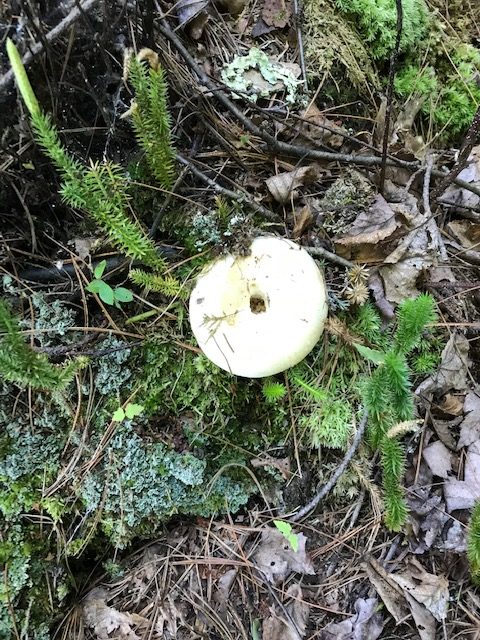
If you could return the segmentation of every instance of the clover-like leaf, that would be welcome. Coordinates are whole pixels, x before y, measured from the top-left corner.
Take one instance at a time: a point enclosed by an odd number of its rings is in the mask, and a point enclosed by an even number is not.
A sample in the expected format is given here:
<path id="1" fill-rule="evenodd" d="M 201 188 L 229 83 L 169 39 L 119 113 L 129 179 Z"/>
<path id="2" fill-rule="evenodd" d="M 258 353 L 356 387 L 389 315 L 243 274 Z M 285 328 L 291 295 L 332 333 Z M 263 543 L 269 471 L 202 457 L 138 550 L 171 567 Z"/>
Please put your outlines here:
<path id="1" fill-rule="evenodd" d="M 132 419 L 136 416 L 140 415 L 144 410 L 144 407 L 141 405 L 133 403 L 128 403 L 125 408 L 125 414 L 127 418 Z"/>
<path id="2" fill-rule="evenodd" d="M 116 301 L 125 303 L 132 302 L 133 300 L 133 294 L 129 289 L 122 287 L 116 287 L 114 290 L 114 296 Z"/>
<path id="3" fill-rule="evenodd" d="M 117 422 L 121 422 L 125 419 L 126 414 L 123 408 L 119 406 L 115 411 L 112 417 L 112 421 Z"/>

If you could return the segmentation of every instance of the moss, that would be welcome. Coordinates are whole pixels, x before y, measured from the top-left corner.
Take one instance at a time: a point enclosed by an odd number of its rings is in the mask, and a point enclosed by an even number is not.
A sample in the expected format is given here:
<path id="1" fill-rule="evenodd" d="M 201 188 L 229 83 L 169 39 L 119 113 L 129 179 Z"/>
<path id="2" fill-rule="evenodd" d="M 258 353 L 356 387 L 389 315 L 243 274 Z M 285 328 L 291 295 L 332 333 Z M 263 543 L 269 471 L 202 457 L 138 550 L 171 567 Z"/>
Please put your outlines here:
<path id="1" fill-rule="evenodd" d="M 444 142 L 453 137 L 461 135 L 469 127 L 480 102 L 480 88 L 478 81 L 480 74 L 480 52 L 470 45 L 462 44 L 450 37 L 444 46 L 452 52 L 450 58 L 445 55 L 440 55 L 433 65 L 422 67 L 415 64 L 408 64 L 398 74 L 395 81 L 395 89 L 398 95 L 404 98 L 414 96 L 423 98 L 422 113 L 431 120 L 436 132 L 440 132 L 440 140 Z"/>
<path id="2" fill-rule="evenodd" d="M 386 60 L 394 50 L 397 32 L 396 26 L 397 20 L 396 0 L 335 0 L 336 7 L 349 17 L 356 26 L 363 40 L 367 44 L 374 59 L 379 60 Z M 400 50 L 405 53 L 412 50 L 421 40 L 427 29 L 429 22 L 429 14 L 424 0 L 402 0 L 403 12 L 403 24 Z"/>

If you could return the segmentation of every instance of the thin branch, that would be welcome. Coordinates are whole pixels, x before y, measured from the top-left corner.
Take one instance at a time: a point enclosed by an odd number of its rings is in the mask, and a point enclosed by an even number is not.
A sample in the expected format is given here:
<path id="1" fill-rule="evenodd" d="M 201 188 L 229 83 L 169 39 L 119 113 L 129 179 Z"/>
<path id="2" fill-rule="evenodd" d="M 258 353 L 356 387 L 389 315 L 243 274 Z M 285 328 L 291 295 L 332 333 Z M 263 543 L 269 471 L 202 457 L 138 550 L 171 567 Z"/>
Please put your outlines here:
<path id="1" fill-rule="evenodd" d="M 365 411 L 362 417 L 356 433 L 351 445 L 347 451 L 342 461 L 327 483 L 323 486 L 310 502 L 293 515 L 287 517 L 290 522 L 297 522 L 303 518 L 318 506 L 321 501 L 330 491 L 334 487 L 338 480 L 345 471 L 357 450 L 363 437 L 367 425 L 368 417 L 367 411 Z"/>
<path id="2" fill-rule="evenodd" d="M 80 5 L 80 9 L 76 7 L 71 10 L 70 13 L 45 35 L 45 39 L 46 43 L 50 44 L 60 36 L 82 15 L 82 12 L 88 12 L 97 4 L 98 0 L 87 0 Z M 23 65 L 27 66 L 33 59 L 37 55 L 44 49 L 44 42 L 36 42 L 25 54 L 22 59 Z M 0 79 L 0 92 L 7 90 L 15 78 L 13 72 L 10 68 Z"/>
<path id="3" fill-rule="evenodd" d="M 390 125 L 392 109 L 393 95 L 393 87 L 397 62 L 400 47 L 403 24 L 403 13 L 402 0 L 396 0 L 397 19 L 396 26 L 396 37 L 395 46 L 391 56 L 386 96 L 386 109 L 384 131 L 382 149 L 382 160 L 379 187 L 380 194 L 384 192 L 384 187 L 387 161 L 388 145 L 390 133 Z"/>
<path id="4" fill-rule="evenodd" d="M 474 146 L 480 138 L 480 106 L 479 106 L 464 140 L 459 152 L 456 164 L 437 186 L 431 194 L 431 202 L 434 203 L 438 201 L 438 199 L 452 182 L 455 182 L 458 175 L 467 165 L 470 154 Z"/>

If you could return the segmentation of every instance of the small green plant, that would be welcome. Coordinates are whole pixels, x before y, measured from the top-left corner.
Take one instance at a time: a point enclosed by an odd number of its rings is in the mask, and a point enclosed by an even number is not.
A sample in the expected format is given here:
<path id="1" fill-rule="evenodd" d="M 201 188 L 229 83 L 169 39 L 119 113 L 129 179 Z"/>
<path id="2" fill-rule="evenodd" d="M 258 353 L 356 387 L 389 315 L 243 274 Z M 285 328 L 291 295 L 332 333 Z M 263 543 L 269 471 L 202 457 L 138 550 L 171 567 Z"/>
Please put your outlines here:
<path id="1" fill-rule="evenodd" d="M 467 556 L 469 561 L 472 578 L 476 584 L 480 584 L 480 500 L 473 506 L 469 527 L 467 541 Z"/>
<path id="2" fill-rule="evenodd" d="M 407 511 L 401 483 L 404 471 L 405 451 L 393 429 L 398 423 L 413 420 L 414 412 L 410 378 L 411 374 L 407 356 L 421 344 L 424 327 L 435 319 L 434 302 L 430 295 L 421 295 L 415 299 L 406 300 L 399 307 L 397 326 L 388 348 L 383 351 L 355 345 L 358 351 L 377 367 L 364 383 L 363 390 L 363 401 L 369 415 L 369 439 L 372 447 L 380 451 L 383 471 L 383 480 L 385 507 L 385 520 L 388 527 L 395 531 L 400 530 L 406 519 Z"/>
<path id="3" fill-rule="evenodd" d="M 34 388 L 57 391 L 65 388 L 73 378 L 77 370 L 86 364 L 86 360 L 82 358 L 75 359 L 63 366 L 52 365 L 45 354 L 35 352 L 32 348 L 27 345 L 20 332 L 17 319 L 13 316 L 5 302 L 0 300 L 0 377 L 23 386 L 30 386 Z"/>
<path id="4" fill-rule="evenodd" d="M 274 524 L 277 529 L 281 532 L 290 545 L 293 551 L 296 552 L 299 550 L 299 545 L 298 534 L 293 533 L 293 529 L 291 525 L 287 522 L 278 520 L 273 520 Z"/>
<path id="5" fill-rule="evenodd" d="M 265 399 L 268 403 L 275 404 L 283 399 L 287 393 L 286 387 L 283 383 L 276 381 L 267 379 L 262 386 L 262 392 Z"/>
<path id="6" fill-rule="evenodd" d="M 166 263 L 138 221 L 130 215 L 130 201 L 129 184 L 122 168 L 109 161 L 102 163 L 92 162 L 88 165 L 84 165 L 69 154 L 61 143 L 57 130 L 50 117 L 42 112 L 27 76 L 17 49 L 11 40 L 7 38 L 7 50 L 19 90 L 29 111 L 33 132 L 38 143 L 50 158 L 62 177 L 61 195 L 70 206 L 86 211 L 96 223 L 106 232 L 111 243 L 126 255 L 150 267 L 156 272 L 164 273 L 166 269 Z M 156 134 L 163 135 L 163 129 Z M 165 144 L 169 147 L 170 143 L 169 139 Z M 103 286 L 103 292 L 108 296 Z"/>
<path id="7" fill-rule="evenodd" d="M 117 287 L 113 288 L 102 279 L 106 266 L 106 260 L 102 260 L 94 269 L 94 279 L 87 285 L 86 289 L 92 293 L 98 294 L 101 300 L 106 304 L 120 307 L 120 303 L 127 303 L 133 301 L 133 295 L 131 291 L 123 287 Z"/>
<path id="8" fill-rule="evenodd" d="M 144 407 L 141 405 L 129 402 L 124 408 L 120 407 L 116 409 L 112 417 L 112 421 L 117 422 L 122 422 L 126 418 L 131 420 L 137 416 L 141 415 L 144 411 Z"/>

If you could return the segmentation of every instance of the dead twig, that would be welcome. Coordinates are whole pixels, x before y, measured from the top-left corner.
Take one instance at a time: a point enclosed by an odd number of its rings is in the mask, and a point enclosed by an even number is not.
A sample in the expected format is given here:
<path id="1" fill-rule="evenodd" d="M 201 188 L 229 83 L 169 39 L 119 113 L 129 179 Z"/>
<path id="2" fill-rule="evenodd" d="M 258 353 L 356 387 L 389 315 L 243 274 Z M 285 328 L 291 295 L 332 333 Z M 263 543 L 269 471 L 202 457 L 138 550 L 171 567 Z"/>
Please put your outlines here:
<path id="1" fill-rule="evenodd" d="M 354 438 L 342 461 L 327 483 L 323 486 L 309 503 L 303 507 L 296 513 L 290 516 L 286 516 L 290 522 L 297 522 L 303 518 L 318 506 L 321 501 L 330 491 L 335 485 L 338 480 L 345 471 L 353 457 L 359 446 L 366 428 L 368 419 L 368 412 L 365 410 Z"/>
<path id="2" fill-rule="evenodd" d="M 476 144 L 480 136 L 480 106 L 479 106 L 463 142 L 459 152 L 456 164 L 437 186 L 431 194 L 431 202 L 436 203 L 438 199 L 452 182 L 459 184 L 456 180 L 458 175 L 467 165 L 469 157 L 474 145 Z"/>
<path id="3" fill-rule="evenodd" d="M 45 35 L 45 43 L 50 44 L 65 32 L 82 14 L 82 12 L 89 12 L 98 2 L 98 0 L 86 0 L 78 7 L 74 7 L 67 16 Z M 44 49 L 44 42 L 37 42 L 26 52 L 22 59 L 23 65 L 26 66 Z M 11 69 L 0 78 L 0 92 L 8 89 L 14 79 L 13 71 Z"/>
<path id="4" fill-rule="evenodd" d="M 351 269 L 355 267 L 355 264 L 325 249 L 320 247 L 315 247 L 305 246 L 304 248 L 311 256 L 317 257 L 324 258 L 329 261 L 337 264 L 348 269 Z"/>
<path id="5" fill-rule="evenodd" d="M 384 188 L 387 160 L 388 147 L 393 96 L 393 86 L 397 61 L 398 57 L 401 39 L 403 23 L 403 13 L 402 0 L 396 0 L 397 21 L 396 24 L 396 37 L 395 46 L 391 56 L 386 96 L 386 109 L 384 131 L 382 146 L 382 160 L 379 184 L 379 189 L 380 193 L 384 194 Z"/>

